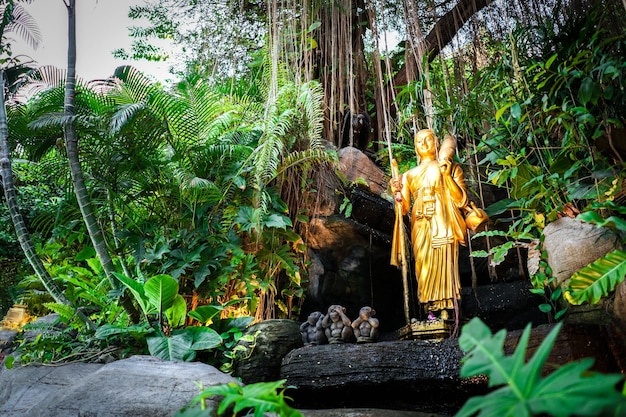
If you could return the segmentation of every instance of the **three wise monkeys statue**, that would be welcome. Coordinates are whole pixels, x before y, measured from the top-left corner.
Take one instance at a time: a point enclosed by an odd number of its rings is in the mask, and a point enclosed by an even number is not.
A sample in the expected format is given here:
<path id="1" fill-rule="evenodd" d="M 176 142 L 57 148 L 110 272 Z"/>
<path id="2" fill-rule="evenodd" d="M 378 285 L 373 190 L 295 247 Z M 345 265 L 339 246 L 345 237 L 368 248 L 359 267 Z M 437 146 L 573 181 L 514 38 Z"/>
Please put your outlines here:
<path id="1" fill-rule="evenodd" d="M 366 151 L 369 143 L 369 138 L 371 127 L 371 120 L 368 114 L 364 112 L 353 115 L 350 110 L 347 110 L 344 116 L 341 132 L 341 148 L 352 146 L 364 152 Z"/>

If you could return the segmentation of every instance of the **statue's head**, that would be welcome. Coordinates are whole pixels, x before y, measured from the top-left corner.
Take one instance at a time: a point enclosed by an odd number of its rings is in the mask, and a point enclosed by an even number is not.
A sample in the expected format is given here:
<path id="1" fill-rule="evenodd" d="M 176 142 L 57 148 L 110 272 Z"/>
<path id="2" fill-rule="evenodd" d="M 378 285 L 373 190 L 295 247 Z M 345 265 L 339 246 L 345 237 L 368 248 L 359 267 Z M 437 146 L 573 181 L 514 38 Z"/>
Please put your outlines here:
<path id="1" fill-rule="evenodd" d="M 320 318 L 322 315 L 323 314 L 319 311 L 313 311 L 315 312 L 311 312 L 308 317 L 308 322 L 311 324 L 316 324 L 316 323 Z"/>
<path id="2" fill-rule="evenodd" d="M 373 317 L 375 314 L 376 316 L 376 311 L 372 308 L 368 306 L 367 306 L 360 308 L 360 312 L 359 314 L 362 319 L 365 319 Z"/>
<path id="3" fill-rule="evenodd" d="M 328 315 L 332 318 L 330 319 L 337 320 L 339 317 L 339 311 L 343 312 L 345 315 L 346 309 L 346 308 L 339 305 L 331 305 L 328 309 Z"/>
<path id="4" fill-rule="evenodd" d="M 417 154 L 421 157 L 428 156 L 435 157 L 437 150 L 438 141 L 434 132 L 432 129 L 422 129 L 416 133 L 414 138 L 415 146 L 415 150 Z"/>

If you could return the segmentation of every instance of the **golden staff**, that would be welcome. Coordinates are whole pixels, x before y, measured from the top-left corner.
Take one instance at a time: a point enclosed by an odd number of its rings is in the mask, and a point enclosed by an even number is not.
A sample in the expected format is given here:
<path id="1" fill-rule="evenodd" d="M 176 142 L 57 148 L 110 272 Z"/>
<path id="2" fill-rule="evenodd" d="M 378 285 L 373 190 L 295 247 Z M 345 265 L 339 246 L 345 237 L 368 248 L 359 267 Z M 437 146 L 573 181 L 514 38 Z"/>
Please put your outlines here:
<path id="1" fill-rule="evenodd" d="M 392 240 L 392 244 L 390 264 L 401 269 L 403 282 L 404 294 L 404 308 L 406 323 L 410 325 L 409 297 L 408 274 L 408 267 L 406 251 L 406 245 L 403 214 L 402 213 L 402 195 L 399 191 L 394 194 L 395 205 L 394 203 L 395 219 Z M 389 143 L 389 153 L 391 164 L 392 179 L 399 180 L 400 177 L 396 160 L 392 158 L 391 144 Z M 390 141 L 388 136 L 388 142 Z"/>

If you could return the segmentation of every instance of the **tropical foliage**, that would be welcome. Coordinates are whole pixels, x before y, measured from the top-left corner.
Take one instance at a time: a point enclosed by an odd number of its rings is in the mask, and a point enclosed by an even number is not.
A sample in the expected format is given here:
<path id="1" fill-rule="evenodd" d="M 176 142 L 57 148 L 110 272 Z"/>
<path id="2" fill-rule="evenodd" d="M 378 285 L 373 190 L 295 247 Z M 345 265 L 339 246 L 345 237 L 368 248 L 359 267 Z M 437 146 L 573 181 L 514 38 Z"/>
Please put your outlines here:
<path id="1" fill-rule="evenodd" d="M 489 384 L 494 390 L 487 395 L 471 398 L 456 415 L 457 417 L 478 415 L 483 417 L 492 416 L 533 416 L 537 415 L 564 416 L 620 416 L 626 409 L 626 397 L 616 390 L 615 385 L 624 378 L 620 374 L 610 375 L 594 373 L 589 370 L 593 363 L 593 359 L 589 358 L 567 364 L 561 367 L 546 377 L 542 377 L 542 372 L 561 326 L 557 324 L 546 337 L 530 359 L 526 361 L 527 350 L 531 329 L 530 324 L 526 327 L 512 356 L 505 356 L 503 348 L 507 330 L 502 330 L 493 335 L 488 327 L 478 318 L 473 318 L 463 329 L 458 344 L 466 353 L 461 370 L 461 376 L 466 377 L 485 375 L 489 378 Z"/>
<path id="2" fill-rule="evenodd" d="M 370 113 L 373 129 L 366 148 L 388 170 L 388 143 L 403 169 L 416 162 L 410 140 L 414 129 L 426 127 L 456 133 L 463 148 L 457 157 L 467 170 L 474 199 L 481 201 L 495 221 L 491 229 L 473 237 L 487 239 L 486 249 L 473 255 L 488 257 L 493 268 L 519 250 L 540 241 L 544 225 L 565 214 L 583 212 L 580 218 L 624 233 L 624 116 L 626 112 L 624 10 L 617 1 L 583 2 L 563 1 L 524 2 L 458 1 L 418 7 L 412 1 L 304 1 L 230 2 L 157 0 L 131 10 L 132 17 L 148 17 L 149 28 L 132 28 L 133 51 L 117 51 L 117 55 L 155 60 L 167 58 L 150 39 L 175 39 L 185 50 L 186 61 L 174 73 L 178 82 L 165 86 L 129 66 L 116 68 L 109 79 L 90 82 L 76 79 L 71 56 L 66 72 L 43 67 L 22 76 L 30 95 L 7 95 L 6 131 L 3 137 L 3 188 L 13 220 L 20 211 L 26 216 L 20 239 L 30 230 L 35 242 L 24 250 L 37 274 L 12 289 L 15 298 L 55 311 L 92 346 L 128 345 L 167 359 L 210 359 L 227 368 L 250 321 L 279 317 L 296 318 L 305 295 L 307 276 L 306 232 L 312 208 L 325 198 L 318 186 L 334 176 L 337 157 L 332 145 L 341 145 L 343 121 L 360 112 Z M 565 298 L 576 303 L 607 297 L 624 278 L 624 251 L 616 251 L 574 276 Z M 546 298 L 543 309 L 564 316 L 559 306 L 562 290 L 551 288 L 549 264 L 530 280 Z M 14 9 L 3 8 L 2 51 L 10 51 L 6 30 L 15 27 L 18 2 L 9 2 Z M 382 42 L 385 30 L 396 30 L 404 40 L 389 50 Z M 0 240 L 16 244 L 12 231 L 2 228 Z M 490 187 L 505 197 L 489 200 L 483 191 Z M 338 208 L 349 217 L 353 207 L 347 198 Z M 64 335 L 54 350 L 66 355 Z M 39 339 L 30 347 L 52 348 Z M 50 359 L 33 353 L 33 361 Z M 0 219 L 10 218 L 2 208 Z"/>
<path id="3" fill-rule="evenodd" d="M 207 399 L 216 396 L 223 396 L 217 409 L 217 415 L 227 415 L 229 409 L 232 408 L 232 415 L 236 415 L 241 412 L 248 412 L 244 415 L 252 415 L 256 417 L 261 417 L 269 413 L 282 417 L 302 417 L 302 413 L 288 405 L 289 398 L 285 394 L 285 380 L 281 380 L 273 382 L 259 382 L 243 386 L 235 383 L 231 383 L 212 386 L 202 390 L 200 394 L 194 398 L 189 406 L 177 413 L 174 417 L 202 417 L 214 412 L 207 407 Z"/>

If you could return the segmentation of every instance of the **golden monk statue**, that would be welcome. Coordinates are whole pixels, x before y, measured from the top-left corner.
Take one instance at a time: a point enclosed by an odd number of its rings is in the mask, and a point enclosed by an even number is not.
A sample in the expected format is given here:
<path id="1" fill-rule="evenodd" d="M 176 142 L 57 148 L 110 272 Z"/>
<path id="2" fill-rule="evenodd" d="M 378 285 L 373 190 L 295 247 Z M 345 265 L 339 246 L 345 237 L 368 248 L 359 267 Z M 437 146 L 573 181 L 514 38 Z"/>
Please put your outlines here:
<path id="1" fill-rule="evenodd" d="M 465 244 L 467 227 L 463 214 L 465 210 L 472 213 L 473 223 L 468 222 L 471 228 L 487 219 L 483 211 L 472 205 L 473 209 L 469 209 L 464 176 L 461 166 L 452 161 L 456 150 L 456 140 L 449 135 L 438 151 L 438 139 L 430 128 L 415 133 L 415 150 L 419 158 L 418 166 L 391 180 L 390 184 L 396 199 L 396 205 L 403 215 L 410 212 L 411 236 L 417 282 L 419 303 L 428 311 L 455 309 L 455 305 L 460 296 L 460 282 L 458 266 L 459 244 Z M 397 242 L 398 234 L 394 233 L 393 248 L 403 247 L 405 242 Z M 392 264 L 396 264 L 392 254 Z"/>

